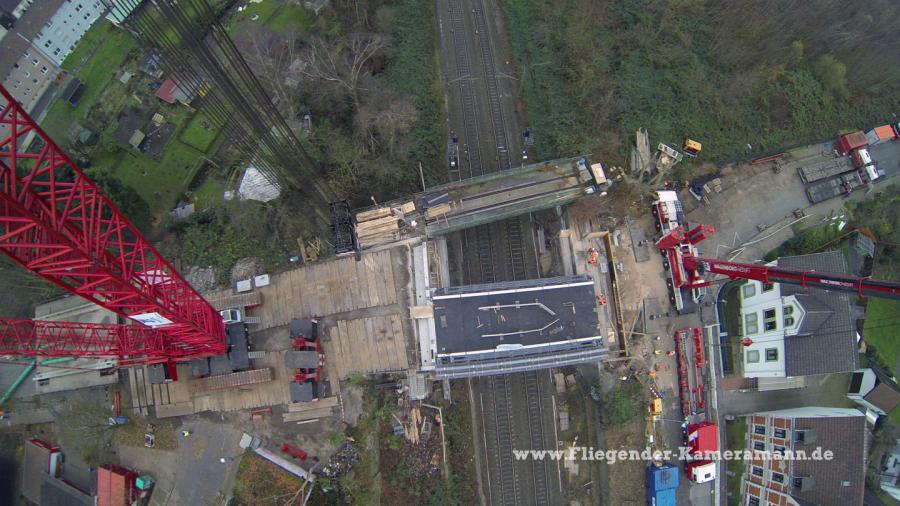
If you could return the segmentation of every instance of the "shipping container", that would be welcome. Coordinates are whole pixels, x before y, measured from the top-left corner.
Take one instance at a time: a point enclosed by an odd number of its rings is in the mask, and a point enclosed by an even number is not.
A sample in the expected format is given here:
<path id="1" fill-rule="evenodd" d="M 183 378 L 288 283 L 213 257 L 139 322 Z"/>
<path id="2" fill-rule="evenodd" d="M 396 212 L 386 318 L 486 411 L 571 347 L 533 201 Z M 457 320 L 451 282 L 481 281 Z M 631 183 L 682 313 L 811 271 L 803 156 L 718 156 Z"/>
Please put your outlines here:
<path id="1" fill-rule="evenodd" d="M 679 485 L 679 472 L 677 467 L 670 463 L 659 466 L 652 465 L 647 468 L 647 492 L 648 504 L 651 506 L 674 506 L 676 503 L 676 492 Z"/>
<path id="2" fill-rule="evenodd" d="M 869 145 L 875 145 L 895 139 L 896 135 L 891 125 L 883 125 L 866 132 L 866 135 Z"/>
<path id="3" fill-rule="evenodd" d="M 868 140 L 865 134 L 861 131 L 854 132 L 844 135 L 839 138 L 835 146 L 841 154 L 846 155 L 855 149 L 866 146 L 868 144 Z"/>

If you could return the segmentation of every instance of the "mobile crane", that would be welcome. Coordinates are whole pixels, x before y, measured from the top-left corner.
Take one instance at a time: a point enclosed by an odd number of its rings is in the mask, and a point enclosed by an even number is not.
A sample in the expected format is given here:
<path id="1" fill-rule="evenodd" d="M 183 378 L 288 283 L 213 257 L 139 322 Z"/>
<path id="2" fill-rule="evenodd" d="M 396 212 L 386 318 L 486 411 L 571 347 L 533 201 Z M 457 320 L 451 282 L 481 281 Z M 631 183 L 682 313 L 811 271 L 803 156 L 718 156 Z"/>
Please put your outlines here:
<path id="1" fill-rule="evenodd" d="M 714 281 L 705 280 L 703 276 L 707 273 L 726 275 L 730 280 L 746 279 L 769 283 L 784 283 L 816 288 L 854 293 L 861 297 L 872 297 L 900 299 L 900 282 L 877 280 L 811 270 L 804 270 L 775 266 L 738 263 L 715 259 L 703 258 L 695 255 L 693 247 L 715 233 L 715 227 L 701 224 L 686 232 L 682 225 L 678 225 L 658 240 L 655 244 L 665 255 L 672 270 L 672 277 L 676 290 L 682 288 L 692 289 L 710 286 Z"/>

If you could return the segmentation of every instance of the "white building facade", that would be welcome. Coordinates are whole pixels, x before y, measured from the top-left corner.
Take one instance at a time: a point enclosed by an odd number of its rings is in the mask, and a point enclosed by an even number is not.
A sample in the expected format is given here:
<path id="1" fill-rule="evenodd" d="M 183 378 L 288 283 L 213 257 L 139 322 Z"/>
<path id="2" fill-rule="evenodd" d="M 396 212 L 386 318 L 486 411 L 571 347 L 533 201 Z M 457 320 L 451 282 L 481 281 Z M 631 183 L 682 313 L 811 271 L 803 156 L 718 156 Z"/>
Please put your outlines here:
<path id="1" fill-rule="evenodd" d="M 106 14 L 107 8 L 101 0 L 66 0 L 38 33 L 32 43 L 58 66 L 62 64 L 66 57 L 74 50 L 76 45 L 90 27 L 102 16 Z"/>
<path id="2" fill-rule="evenodd" d="M 785 356 L 785 337 L 797 334 L 805 313 L 804 309 L 794 296 L 782 296 L 780 284 L 766 284 L 756 281 L 749 281 L 740 286 L 741 318 L 742 335 L 753 343 L 743 348 L 744 377 L 786 377 Z"/>

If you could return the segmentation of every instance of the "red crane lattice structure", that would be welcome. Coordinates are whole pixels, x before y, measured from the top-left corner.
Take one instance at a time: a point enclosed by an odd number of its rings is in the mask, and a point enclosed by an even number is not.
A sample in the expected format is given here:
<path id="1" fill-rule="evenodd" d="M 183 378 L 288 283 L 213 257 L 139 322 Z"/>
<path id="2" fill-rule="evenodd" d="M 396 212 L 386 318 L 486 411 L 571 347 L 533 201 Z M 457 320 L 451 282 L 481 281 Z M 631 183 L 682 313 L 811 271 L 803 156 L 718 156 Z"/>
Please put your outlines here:
<path id="1" fill-rule="evenodd" d="M 739 263 L 696 256 L 694 246 L 716 232 L 711 225 L 699 225 L 687 233 L 682 226 L 678 226 L 658 240 L 656 245 L 666 255 L 673 270 L 675 289 L 704 287 L 714 283 L 703 279 L 704 273 L 722 274 L 733 280 L 738 279 L 748 279 L 768 283 L 782 283 L 853 293 L 861 297 L 872 297 L 900 299 L 900 282 L 879 280 L 811 270 L 794 269 L 785 267 Z"/>
<path id="2" fill-rule="evenodd" d="M 6 354 L 58 356 L 113 356 L 131 362 L 153 363 L 184 360 L 221 354 L 225 351 L 225 333 L 222 319 L 215 309 L 196 292 L 124 216 L 96 184 L 88 178 L 23 109 L 6 89 L 0 85 L 0 251 L 28 270 L 66 290 L 143 325 L 116 331 L 76 323 L 36 322 L 30 327 L 21 322 L 7 321 L 0 328 L 0 344 Z M 33 136 L 35 149 L 27 150 L 26 140 Z"/>

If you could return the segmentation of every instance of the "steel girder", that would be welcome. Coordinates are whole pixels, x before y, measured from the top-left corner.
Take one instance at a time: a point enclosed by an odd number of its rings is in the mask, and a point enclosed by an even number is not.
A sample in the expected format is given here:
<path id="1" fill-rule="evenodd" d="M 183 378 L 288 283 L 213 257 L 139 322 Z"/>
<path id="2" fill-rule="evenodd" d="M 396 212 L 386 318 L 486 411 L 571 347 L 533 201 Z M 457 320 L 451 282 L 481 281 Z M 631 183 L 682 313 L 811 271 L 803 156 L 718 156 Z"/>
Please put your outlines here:
<path id="1" fill-rule="evenodd" d="M 96 184 L 90 180 L 18 104 L 4 87 L 0 86 L 0 251 L 30 271 L 67 290 L 114 312 L 156 328 L 165 340 L 164 352 L 169 360 L 182 360 L 220 354 L 226 351 L 224 325 L 217 311 L 196 292 L 122 214 Z M 25 141 L 34 135 L 33 149 L 28 150 Z"/>

